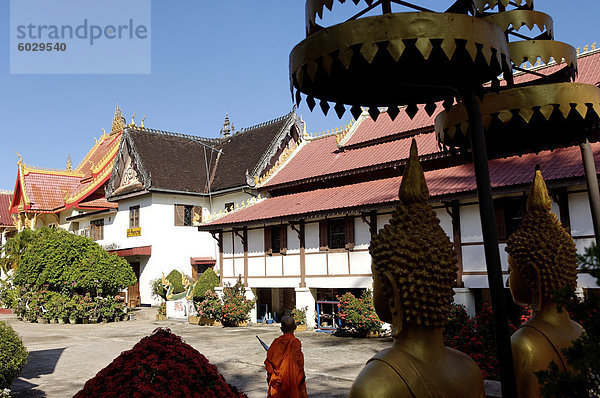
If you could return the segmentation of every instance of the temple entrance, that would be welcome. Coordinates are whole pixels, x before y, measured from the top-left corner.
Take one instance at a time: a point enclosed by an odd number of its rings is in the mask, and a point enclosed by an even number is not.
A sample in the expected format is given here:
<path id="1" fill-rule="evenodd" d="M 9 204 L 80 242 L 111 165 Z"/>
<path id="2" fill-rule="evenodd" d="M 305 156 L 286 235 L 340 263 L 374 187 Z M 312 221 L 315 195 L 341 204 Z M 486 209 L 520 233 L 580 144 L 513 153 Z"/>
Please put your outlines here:
<path id="1" fill-rule="evenodd" d="M 140 306 L 140 291 L 139 287 L 140 269 L 140 262 L 129 262 L 130 265 L 137 279 L 134 285 L 128 287 L 127 294 L 127 305 L 130 307 L 136 307 Z"/>

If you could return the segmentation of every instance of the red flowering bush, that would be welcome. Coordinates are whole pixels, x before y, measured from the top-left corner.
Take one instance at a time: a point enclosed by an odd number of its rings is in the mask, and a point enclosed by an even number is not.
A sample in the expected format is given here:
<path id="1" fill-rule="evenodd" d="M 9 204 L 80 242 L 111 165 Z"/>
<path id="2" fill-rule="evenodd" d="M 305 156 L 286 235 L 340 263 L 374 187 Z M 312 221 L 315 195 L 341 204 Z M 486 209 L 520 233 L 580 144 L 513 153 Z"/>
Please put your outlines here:
<path id="1" fill-rule="evenodd" d="M 172 334 L 169 329 L 158 328 L 151 335 L 144 338 L 130 350 L 124 352 L 94 377 L 87 381 L 83 389 L 77 393 L 74 397 L 101 397 L 105 398 L 116 397 L 150 398 L 155 397 L 247 397 L 244 393 L 238 391 L 236 387 L 230 385 L 218 371 L 217 367 L 209 363 L 207 359 L 191 346 L 182 341 L 181 337 Z"/>
<path id="2" fill-rule="evenodd" d="M 463 306 L 453 304 L 448 323 L 444 331 L 444 341 L 447 346 L 458 350 L 470 356 L 477 364 L 481 370 L 484 379 L 499 380 L 499 364 L 496 349 L 492 310 L 488 303 L 484 303 L 481 311 L 473 318 L 468 315 Z M 509 322 L 509 327 L 513 333 L 517 329 L 513 324 Z"/>
<path id="3" fill-rule="evenodd" d="M 223 292 L 223 304 L 221 316 L 221 321 L 224 326 L 236 326 L 240 323 L 248 320 L 248 315 L 254 306 L 254 300 L 250 300 L 245 297 L 245 288 L 239 278 L 234 286 L 225 285 Z"/>
<path id="4" fill-rule="evenodd" d="M 197 306 L 197 309 L 199 316 L 217 320 L 221 320 L 223 306 L 222 302 L 217 293 L 211 290 L 207 290 L 204 294 L 203 299 Z"/>
<path id="5" fill-rule="evenodd" d="M 363 337 L 370 333 L 376 333 L 381 332 L 382 323 L 379 319 L 374 308 L 372 294 L 370 290 L 366 290 L 360 298 L 356 298 L 351 292 L 337 297 L 338 302 L 339 315 L 342 323 L 342 327 L 346 329 L 352 334 Z"/>

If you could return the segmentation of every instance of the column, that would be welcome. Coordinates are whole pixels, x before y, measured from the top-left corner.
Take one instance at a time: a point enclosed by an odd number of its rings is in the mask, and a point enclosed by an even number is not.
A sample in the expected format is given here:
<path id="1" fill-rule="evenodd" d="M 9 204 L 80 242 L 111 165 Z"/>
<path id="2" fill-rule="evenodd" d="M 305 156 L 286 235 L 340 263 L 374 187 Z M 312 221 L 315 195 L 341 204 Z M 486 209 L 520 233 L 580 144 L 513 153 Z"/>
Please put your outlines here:
<path id="1" fill-rule="evenodd" d="M 471 293 L 469 288 L 464 288 L 454 288 L 454 303 L 459 305 L 463 305 L 467 313 L 471 316 L 475 316 L 476 314 L 475 300 L 473 294 Z"/>
<path id="2" fill-rule="evenodd" d="M 295 288 L 296 302 L 296 309 L 302 309 L 308 306 L 306 314 L 307 324 L 307 328 L 315 328 L 315 298 L 316 294 L 314 290 L 306 287 Z"/>

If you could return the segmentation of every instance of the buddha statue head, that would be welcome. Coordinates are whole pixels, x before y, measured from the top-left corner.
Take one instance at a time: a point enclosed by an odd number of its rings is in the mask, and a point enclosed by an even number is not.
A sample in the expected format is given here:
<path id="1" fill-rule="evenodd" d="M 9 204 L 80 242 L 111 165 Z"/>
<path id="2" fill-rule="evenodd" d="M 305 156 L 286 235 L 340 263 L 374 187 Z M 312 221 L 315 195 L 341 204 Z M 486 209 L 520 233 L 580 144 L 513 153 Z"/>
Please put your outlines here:
<path id="1" fill-rule="evenodd" d="M 434 210 L 428 203 L 429 193 L 418 157 L 416 143 L 413 139 L 410 157 L 404 173 L 399 191 L 400 204 L 393 212 L 391 221 L 371 240 L 372 271 L 374 279 L 374 304 L 377 313 L 382 320 L 393 325 L 393 337 L 397 337 L 404 327 L 409 324 L 432 328 L 439 328 L 445 325 L 453 298 L 453 291 L 457 270 L 457 260 L 452 244 L 440 225 Z"/>
<path id="2" fill-rule="evenodd" d="M 535 310 L 541 310 L 544 303 L 552 302 L 554 291 L 567 287 L 575 288 L 577 279 L 577 264 L 575 243 L 571 237 L 565 230 L 555 214 L 550 211 L 552 206 L 548 191 L 539 167 L 535 173 L 534 179 L 530 188 L 527 203 L 527 212 L 523 218 L 520 228 L 510 236 L 506 249 L 510 267 L 509 284 L 514 301 L 518 304 L 530 306 Z"/>

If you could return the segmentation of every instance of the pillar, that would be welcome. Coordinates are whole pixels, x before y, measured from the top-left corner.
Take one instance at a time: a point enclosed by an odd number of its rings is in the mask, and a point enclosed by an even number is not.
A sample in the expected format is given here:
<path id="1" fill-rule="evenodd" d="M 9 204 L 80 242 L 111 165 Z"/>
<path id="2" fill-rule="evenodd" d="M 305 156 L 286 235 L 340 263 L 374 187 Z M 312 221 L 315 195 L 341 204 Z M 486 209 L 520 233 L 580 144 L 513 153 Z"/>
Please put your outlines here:
<path id="1" fill-rule="evenodd" d="M 589 202 L 594 230 L 595 239 L 597 245 L 600 244 L 600 194 L 597 175 L 593 153 L 589 141 L 586 139 L 584 143 L 580 144 L 581 153 L 587 185 Z"/>
<path id="2" fill-rule="evenodd" d="M 471 316 L 475 316 L 476 314 L 475 300 L 473 294 L 471 293 L 469 288 L 454 288 L 454 303 L 459 305 L 463 305 L 467 313 Z"/>
<path id="3" fill-rule="evenodd" d="M 296 309 L 303 309 L 304 307 L 308 307 L 306 312 L 307 328 L 315 328 L 315 298 L 316 294 L 313 289 L 308 288 L 304 287 L 295 288 L 296 304 Z"/>
<path id="4" fill-rule="evenodd" d="M 249 316 L 251 324 L 256 324 L 257 322 L 257 307 L 256 302 L 255 304 L 250 312 Z M 256 290 L 255 288 L 249 289 L 251 288 L 246 288 L 245 293 L 245 297 L 250 300 L 254 300 L 256 297 Z"/>

